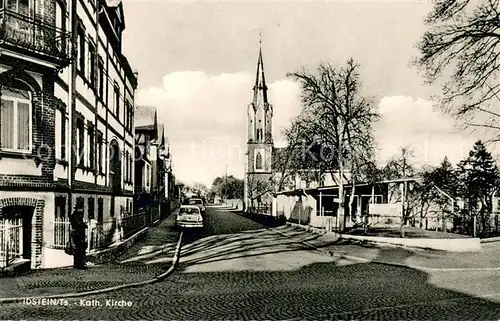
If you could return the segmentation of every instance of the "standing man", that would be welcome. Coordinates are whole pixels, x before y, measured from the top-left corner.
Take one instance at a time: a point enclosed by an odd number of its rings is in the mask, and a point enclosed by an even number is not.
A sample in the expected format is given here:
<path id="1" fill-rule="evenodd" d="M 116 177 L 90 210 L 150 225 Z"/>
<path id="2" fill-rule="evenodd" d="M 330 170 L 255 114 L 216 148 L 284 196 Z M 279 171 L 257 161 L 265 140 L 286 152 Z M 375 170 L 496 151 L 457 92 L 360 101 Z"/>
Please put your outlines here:
<path id="1" fill-rule="evenodd" d="M 84 212 L 83 203 L 77 202 L 75 209 L 71 217 L 70 224 L 71 222 L 71 236 L 73 244 L 73 250 L 74 262 L 73 267 L 77 269 L 86 269 L 86 251 L 87 247 L 86 236 L 86 231 L 87 225 L 84 221 Z"/>

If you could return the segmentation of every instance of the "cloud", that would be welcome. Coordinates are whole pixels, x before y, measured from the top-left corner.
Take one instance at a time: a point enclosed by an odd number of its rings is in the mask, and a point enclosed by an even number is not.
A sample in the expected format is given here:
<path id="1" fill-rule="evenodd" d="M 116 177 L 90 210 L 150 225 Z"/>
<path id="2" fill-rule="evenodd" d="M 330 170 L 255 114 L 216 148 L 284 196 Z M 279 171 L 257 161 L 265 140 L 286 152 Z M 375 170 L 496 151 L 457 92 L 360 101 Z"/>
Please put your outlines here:
<path id="1" fill-rule="evenodd" d="M 225 166 L 228 165 L 228 173 L 243 178 L 247 138 L 246 136 L 247 108 L 252 99 L 255 76 L 246 72 L 211 75 L 201 71 L 184 71 L 171 73 L 163 77 L 162 87 L 154 87 L 138 90 L 136 102 L 140 105 L 152 105 L 158 107 L 158 120 L 164 123 L 167 137 L 171 143 L 174 171 L 178 178 L 187 183 L 199 182 L 210 185 L 215 176 L 225 175 Z M 280 80 L 268 85 L 270 101 L 274 108 L 273 124 L 275 137 L 279 140 L 281 129 L 287 125 L 298 108 L 296 97 L 297 85 L 289 80 Z"/>
<path id="2" fill-rule="evenodd" d="M 247 136 L 246 128 L 248 104 L 252 101 L 254 77 L 252 73 L 245 72 L 216 74 L 208 74 L 202 71 L 183 71 L 171 73 L 163 77 L 162 87 L 152 87 L 139 90 L 137 96 L 137 104 L 158 106 L 158 120 L 164 123 L 167 137 L 170 142 L 175 174 L 181 180 L 188 184 L 199 182 L 210 185 L 214 178 L 225 174 L 226 164 L 228 173 L 243 178 Z M 418 164 L 438 164 L 446 154 L 452 162 L 457 162 L 466 156 L 474 140 L 459 133 L 450 117 L 434 109 L 432 102 L 422 99 L 403 96 L 388 96 L 381 99 L 377 107 L 383 118 L 375 125 L 375 135 L 378 145 L 378 159 L 382 164 L 398 152 L 401 145 L 413 148 Z M 283 146 L 282 131 L 300 111 L 300 88 L 298 84 L 288 79 L 282 79 L 269 84 L 269 99 L 273 107 L 273 133 L 276 146 Z"/>
<path id="3" fill-rule="evenodd" d="M 454 120 L 449 116 L 444 114 L 435 108 L 432 102 L 424 99 L 401 96 L 382 97 L 379 103 L 379 112 L 382 116 L 381 120 L 375 125 L 375 135 L 378 145 L 378 159 L 383 163 L 399 152 L 399 149 L 403 146 L 409 147 L 414 151 L 416 163 L 420 165 L 437 165 L 446 155 L 453 164 L 466 157 L 475 139 L 460 132 L 455 126 Z"/>

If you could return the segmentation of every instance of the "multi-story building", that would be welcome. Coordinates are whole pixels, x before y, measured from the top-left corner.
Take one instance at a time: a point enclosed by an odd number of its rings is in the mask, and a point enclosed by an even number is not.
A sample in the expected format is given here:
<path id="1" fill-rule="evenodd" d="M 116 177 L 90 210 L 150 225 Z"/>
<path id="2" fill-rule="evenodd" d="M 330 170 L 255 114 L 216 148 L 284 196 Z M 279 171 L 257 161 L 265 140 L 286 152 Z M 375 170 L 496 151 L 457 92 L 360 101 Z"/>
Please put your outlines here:
<path id="1" fill-rule="evenodd" d="M 135 161 L 134 165 L 135 169 L 135 188 L 134 211 L 138 212 L 151 214 L 151 208 L 153 205 L 152 176 L 153 178 L 152 163 L 153 154 L 156 150 L 152 149 L 152 143 L 158 139 L 158 131 L 157 112 L 156 107 L 150 106 L 136 106 L 135 111 Z"/>
<path id="2" fill-rule="evenodd" d="M 54 86 L 58 73 L 70 64 L 70 39 L 67 24 L 68 12 L 65 5 L 56 1 L 36 2 L 27 0 L 7 1 L 1 0 L 0 5 L 0 84 L 1 92 L 0 137 L 0 267 L 4 267 L 15 260 L 23 262 L 34 268 L 42 266 L 44 260 L 43 227 L 54 214 L 55 190 L 65 187 L 65 184 L 57 184 L 54 174 L 56 164 L 54 155 L 55 133 L 53 124 L 58 111 L 66 109 L 66 102 L 57 99 L 54 93 Z"/>
<path id="3" fill-rule="evenodd" d="M 157 116 L 157 108 L 150 106 L 137 106 L 135 113 L 136 156 L 135 163 L 135 198 L 134 207 L 136 212 L 141 213 L 148 213 L 149 217 L 148 222 L 153 223 L 169 215 L 171 211 L 171 206 L 175 207 L 177 203 L 172 201 L 174 192 L 175 179 L 172 172 L 171 156 L 164 129 L 164 124 L 158 123 Z"/>
<path id="4" fill-rule="evenodd" d="M 123 228 L 127 229 L 126 213 L 132 211 L 133 187 L 134 109 L 134 93 L 137 86 L 137 77 L 122 52 L 122 34 L 125 28 L 122 3 L 108 5 L 105 0 L 69 1 L 8 0 L 0 6 L 1 83 L 2 87 L 0 185 L 0 220 L 3 235 L 0 251 L 4 265 L 22 257 L 34 268 L 65 264 L 64 260 L 72 260 L 62 250 L 69 239 L 68 218 L 77 201 L 84 205 L 86 220 L 90 222 L 89 232 L 91 248 L 108 243 L 122 236 Z"/>
<path id="5" fill-rule="evenodd" d="M 151 185 L 153 197 L 159 217 L 163 218 L 167 216 L 170 211 L 170 207 L 168 203 L 169 199 L 169 191 L 170 159 L 169 160 L 170 155 L 164 130 L 164 125 L 159 123 L 157 138 L 152 141 L 151 148 L 152 153 L 151 158 L 152 172 Z"/>

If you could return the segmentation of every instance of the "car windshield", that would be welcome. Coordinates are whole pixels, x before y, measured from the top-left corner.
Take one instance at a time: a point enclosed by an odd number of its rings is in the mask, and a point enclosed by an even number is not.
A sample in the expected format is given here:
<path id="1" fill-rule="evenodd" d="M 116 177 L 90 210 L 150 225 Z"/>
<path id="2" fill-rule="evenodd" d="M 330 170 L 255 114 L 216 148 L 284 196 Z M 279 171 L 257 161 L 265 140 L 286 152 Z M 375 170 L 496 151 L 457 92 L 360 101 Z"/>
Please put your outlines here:
<path id="1" fill-rule="evenodd" d="M 179 214 L 199 214 L 199 210 L 197 208 L 185 207 L 181 207 L 179 211 Z"/>
<path id="2" fill-rule="evenodd" d="M 198 205 L 203 204 L 201 200 L 190 200 L 189 203 L 189 205 Z"/>

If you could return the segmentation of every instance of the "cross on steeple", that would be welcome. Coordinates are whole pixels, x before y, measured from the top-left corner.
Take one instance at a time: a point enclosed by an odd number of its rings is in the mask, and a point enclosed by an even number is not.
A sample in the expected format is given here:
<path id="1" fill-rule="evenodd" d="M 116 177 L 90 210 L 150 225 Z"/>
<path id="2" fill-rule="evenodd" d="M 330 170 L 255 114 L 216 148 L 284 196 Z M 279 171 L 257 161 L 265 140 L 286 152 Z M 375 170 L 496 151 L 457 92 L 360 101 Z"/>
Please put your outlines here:
<path id="1" fill-rule="evenodd" d="M 262 30 L 259 30 L 259 54 L 257 66 L 256 77 L 254 88 L 254 105 L 256 106 L 261 102 L 266 109 L 268 104 L 267 95 L 267 88 L 265 80 L 264 69 L 262 54 Z"/>

